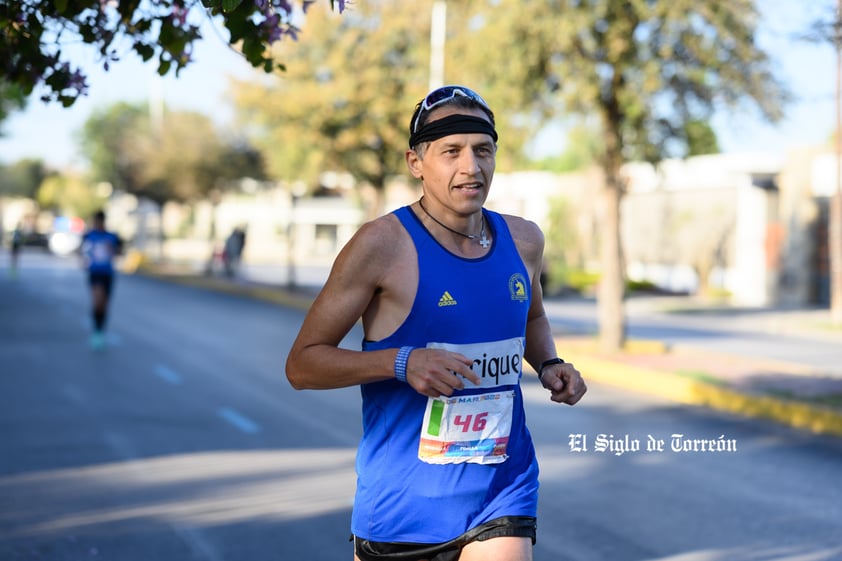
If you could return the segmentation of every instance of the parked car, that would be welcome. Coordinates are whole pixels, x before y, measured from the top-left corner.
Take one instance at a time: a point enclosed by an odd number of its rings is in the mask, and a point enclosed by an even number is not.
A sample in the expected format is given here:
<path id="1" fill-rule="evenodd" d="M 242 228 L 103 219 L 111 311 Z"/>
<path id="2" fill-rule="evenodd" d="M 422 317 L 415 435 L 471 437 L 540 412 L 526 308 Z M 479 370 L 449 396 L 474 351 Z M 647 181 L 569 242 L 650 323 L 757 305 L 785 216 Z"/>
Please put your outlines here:
<path id="1" fill-rule="evenodd" d="M 45 249 L 48 247 L 48 235 L 34 230 L 20 229 L 17 234 L 20 247 L 33 247 Z M 13 238 L 10 235 L 10 240 Z"/>

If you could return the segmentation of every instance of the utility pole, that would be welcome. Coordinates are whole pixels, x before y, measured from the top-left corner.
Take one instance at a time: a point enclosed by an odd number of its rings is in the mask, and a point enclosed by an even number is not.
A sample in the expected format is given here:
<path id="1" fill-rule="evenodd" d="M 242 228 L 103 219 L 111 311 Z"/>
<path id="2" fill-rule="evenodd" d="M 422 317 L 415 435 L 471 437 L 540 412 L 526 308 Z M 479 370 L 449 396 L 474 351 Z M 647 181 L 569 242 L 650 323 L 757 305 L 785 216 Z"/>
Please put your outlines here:
<path id="1" fill-rule="evenodd" d="M 831 320 L 834 326 L 842 326 L 842 0 L 838 0 L 836 15 L 833 26 L 833 39 L 836 52 L 836 92 L 835 96 L 836 110 L 836 126 L 835 139 L 836 161 L 836 189 L 829 202 L 828 246 L 830 269 L 830 290 Z"/>
<path id="2" fill-rule="evenodd" d="M 432 6 L 430 44 L 431 49 L 430 60 L 430 74 L 429 89 L 430 91 L 444 85 L 444 59 L 446 35 L 446 4 L 445 0 L 436 0 Z"/>

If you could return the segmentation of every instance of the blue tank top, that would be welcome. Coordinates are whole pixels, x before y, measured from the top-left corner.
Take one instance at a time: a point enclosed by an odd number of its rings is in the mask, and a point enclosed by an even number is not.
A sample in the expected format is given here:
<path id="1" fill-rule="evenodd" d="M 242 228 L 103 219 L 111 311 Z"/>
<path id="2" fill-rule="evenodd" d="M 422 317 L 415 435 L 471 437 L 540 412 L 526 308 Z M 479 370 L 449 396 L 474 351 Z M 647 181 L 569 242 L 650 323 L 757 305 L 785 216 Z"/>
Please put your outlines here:
<path id="1" fill-rule="evenodd" d="M 357 453 L 357 487 L 351 532 L 366 540 L 392 542 L 440 543 L 453 539 L 477 525 L 502 516 L 535 516 L 537 511 L 538 467 L 531 437 L 526 427 L 520 382 L 527 317 L 531 296 L 528 274 L 502 215 L 484 210 L 494 242 L 486 256 L 470 260 L 450 253 L 433 238 L 408 206 L 394 212 L 414 241 L 418 257 L 419 283 L 409 316 L 393 334 L 379 342 L 363 341 L 363 350 L 375 350 L 405 346 L 450 348 L 474 359 L 473 371 L 483 377 L 483 387 L 477 389 L 469 382 L 445 404 L 417 393 L 409 384 L 391 380 L 361 385 L 364 433 Z M 496 438 L 438 446 L 438 440 L 429 446 L 420 444 L 433 438 L 491 428 Z M 483 400 L 507 401 L 511 427 L 492 427 L 500 415 L 481 413 Z M 441 416 L 452 404 L 460 414 Z M 452 453 L 464 461 L 449 464 Z"/>

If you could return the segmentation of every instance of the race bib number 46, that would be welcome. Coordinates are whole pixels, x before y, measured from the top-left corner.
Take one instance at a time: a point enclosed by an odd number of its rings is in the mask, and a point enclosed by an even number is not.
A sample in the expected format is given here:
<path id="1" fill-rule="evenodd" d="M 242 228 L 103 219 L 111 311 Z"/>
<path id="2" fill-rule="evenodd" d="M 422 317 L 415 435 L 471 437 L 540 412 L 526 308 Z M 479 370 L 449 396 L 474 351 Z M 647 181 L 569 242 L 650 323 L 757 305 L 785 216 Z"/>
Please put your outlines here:
<path id="1" fill-rule="evenodd" d="M 418 457 L 424 462 L 436 464 L 444 464 L 468 462 L 486 464 L 500 463 L 508 458 L 506 451 L 510 433 L 515 391 L 508 391 L 450 397 L 428 398 L 421 434 Z"/>

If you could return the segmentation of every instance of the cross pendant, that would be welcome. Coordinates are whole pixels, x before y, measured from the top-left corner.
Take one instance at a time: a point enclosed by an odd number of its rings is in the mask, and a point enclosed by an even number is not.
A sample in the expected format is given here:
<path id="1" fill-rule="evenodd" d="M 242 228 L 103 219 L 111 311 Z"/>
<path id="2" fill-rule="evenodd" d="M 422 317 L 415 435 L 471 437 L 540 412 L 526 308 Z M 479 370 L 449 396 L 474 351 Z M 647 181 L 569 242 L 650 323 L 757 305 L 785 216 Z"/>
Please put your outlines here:
<path id="1" fill-rule="evenodd" d="M 490 241 L 486 238 L 484 234 L 479 242 L 479 244 L 484 248 L 482 249 L 486 249 L 490 246 Z"/>

